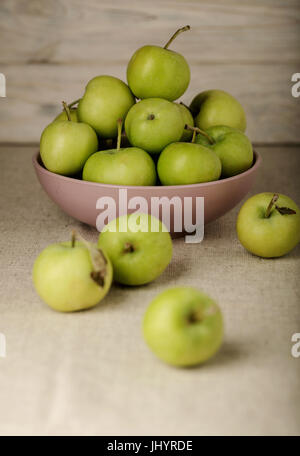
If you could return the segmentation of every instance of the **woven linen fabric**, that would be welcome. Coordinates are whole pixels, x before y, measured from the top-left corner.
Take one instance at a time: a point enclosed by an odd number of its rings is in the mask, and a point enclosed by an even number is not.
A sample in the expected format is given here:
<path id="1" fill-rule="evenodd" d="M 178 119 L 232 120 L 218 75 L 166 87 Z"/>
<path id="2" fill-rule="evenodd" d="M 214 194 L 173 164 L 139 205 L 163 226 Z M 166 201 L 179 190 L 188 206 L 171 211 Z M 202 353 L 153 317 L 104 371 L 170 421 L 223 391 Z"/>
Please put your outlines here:
<path id="1" fill-rule="evenodd" d="M 92 310 L 71 314 L 62 314 L 49 309 L 37 296 L 31 280 L 32 267 L 37 254 L 49 244 L 68 239 L 72 228 L 76 228 L 89 240 L 97 241 L 97 231 L 68 217 L 45 195 L 34 174 L 31 158 L 36 149 L 30 147 L 1 147 L 0 152 L 1 243 L 0 332 L 6 336 L 6 357 L 0 357 L 0 435 L 78 435 L 276 435 L 280 434 L 293 435 L 300 433 L 300 359 L 291 356 L 292 334 L 300 332 L 299 274 L 300 270 L 300 246 L 283 258 L 272 260 L 258 258 L 245 251 L 236 238 L 235 223 L 239 206 L 218 220 L 206 226 L 204 242 L 198 244 L 185 244 L 183 239 L 175 239 L 173 260 L 162 276 L 147 286 L 131 288 L 114 285 L 105 300 Z M 141 332 L 141 323 L 146 307 L 155 296 L 166 287 L 189 285 L 202 289 L 217 300 L 224 314 L 225 326 L 224 343 L 219 353 L 208 363 L 192 369 L 173 368 L 160 362 L 145 345 Z M 299 179 L 300 151 L 296 148 L 258 148 L 263 158 L 262 168 L 252 192 L 270 191 L 286 193 L 300 204 L 300 186 Z"/>

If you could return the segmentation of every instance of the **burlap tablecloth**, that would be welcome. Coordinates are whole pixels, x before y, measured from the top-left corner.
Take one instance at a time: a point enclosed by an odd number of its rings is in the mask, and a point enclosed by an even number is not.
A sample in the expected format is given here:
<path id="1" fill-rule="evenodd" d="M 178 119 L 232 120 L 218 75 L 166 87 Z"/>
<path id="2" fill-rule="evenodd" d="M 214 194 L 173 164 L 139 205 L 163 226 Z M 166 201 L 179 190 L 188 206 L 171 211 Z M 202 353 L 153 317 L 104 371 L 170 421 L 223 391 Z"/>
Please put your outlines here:
<path id="1" fill-rule="evenodd" d="M 300 245 L 289 256 L 276 260 L 263 260 L 248 254 L 238 242 L 235 231 L 237 208 L 207 227 L 203 243 L 197 245 L 185 244 L 182 239 L 174 241 L 174 256 L 171 264 L 162 276 L 150 285 L 134 289 L 114 285 L 109 295 L 101 305 L 90 311 L 67 315 L 54 312 L 41 302 L 34 290 L 31 279 L 32 265 L 37 254 L 50 243 L 68 239 L 71 227 L 76 227 L 90 240 L 97 240 L 96 231 L 73 220 L 52 203 L 40 187 L 32 169 L 31 158 L 34 148 L 1 148 L 1 190 L 1 245 L 0 332 L 6 335 L 7 357 L 0 360 L 0 434 L 6 434 L 195 435 L 300 434 L 300 359 L 291 356 L 292 334 L 300 331 L 299 282 Z M 148 349 L 141 336 L 141 321 L 148 303 L 160 290 L 179 284 L 198 286 L 217 299 L 224 313 L 226 332 L 224 344 L 218 355 L 202 367 L 183 370 L 169 367 L 156 359 Z M 300 203 L 300 187 L 299 180 L 300 150 L 296 148 L 260 148 L 264 162 L 253 192 L 272 191 L 286 193 Z"/>

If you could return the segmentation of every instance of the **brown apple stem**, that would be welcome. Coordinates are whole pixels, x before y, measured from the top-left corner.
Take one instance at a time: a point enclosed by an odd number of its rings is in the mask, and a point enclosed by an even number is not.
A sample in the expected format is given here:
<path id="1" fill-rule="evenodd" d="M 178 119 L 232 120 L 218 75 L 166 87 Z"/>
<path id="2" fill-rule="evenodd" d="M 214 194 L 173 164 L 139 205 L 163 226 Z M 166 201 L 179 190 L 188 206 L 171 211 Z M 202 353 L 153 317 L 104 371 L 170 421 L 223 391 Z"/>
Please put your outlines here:
<path id="1" fill-rule="evenodd" d="M 74 230 L 72 230 L 71 237 L 71 247 L 73 248 L 75 247 L 76 237 L 76 231 Z"/>
<path id="2" fill-rule="evenodd" d="M 65 112 L 67 116 L 68 121 L 71 121 L 71 117 L 70 110 L 68 106 L 65 101 L 62 101 L 63 109 Z"/>
<path id="3" fill-rule="evenodd" d="M 212 137 L 209 136 L 206 132 L 202 130 L 197 127 L 194 127 L 186 124 L 184 128 L 191 131 L 198 133 L 206 137 L 211 144 L 214 144 L 215 142 Z"/>
<path id="4" fill-rule="evenodd" d="M 81 242 L 87 249 L 89 253 L 92 265 L 92 271 L 90 275 L 93 280 L 101 287 L 103 287 L 105 282 L 105 278 L 107 273 L 107 261 L 101 249 L 95 245 L 89 242 L 85 239 L 78 233 L 75 234 Z"/>
<path id="5" fill-rule="evenodd" d="M 187 25 L 183 27 L 178 29 L 171 37 L 164 47 L 164 49 L 168 49 L 169 46 L 178 35 L 183 32 L 186 31 L 190 30 L 192 28 L 188 25 Z"/>
<path id="6" fill-rule="evenodd" d="M 78 100 L 75 100 L 67 105 L 69 106 L 67 107 L 71 108 L 75 105 L 79 103 L 80 99 L 76 99 Z"/>
<path id="7" fill-rule="evenodd" d="M 118 129 L 117 146 L 117 150 L 120 150 L 121 144 L 122 129 L 122 125 L 123 123 L 122 119 L 118 119 L 117 125 Z"/>
<path id="8" fill-rule="evenodd" d="M 191 142 L 192 143 L 196 142 L 195 141 L 196 135 L 196 131 L 193 131 Z"/>
<path id="9" fill-rule="evenodd" d="M 278 194 L 274 194 L 268 206 L 265 214 L 265 218 L 268 218 L 270 215 L 272 209 L 277 200 L 278 200 L 279 196 Z"/>

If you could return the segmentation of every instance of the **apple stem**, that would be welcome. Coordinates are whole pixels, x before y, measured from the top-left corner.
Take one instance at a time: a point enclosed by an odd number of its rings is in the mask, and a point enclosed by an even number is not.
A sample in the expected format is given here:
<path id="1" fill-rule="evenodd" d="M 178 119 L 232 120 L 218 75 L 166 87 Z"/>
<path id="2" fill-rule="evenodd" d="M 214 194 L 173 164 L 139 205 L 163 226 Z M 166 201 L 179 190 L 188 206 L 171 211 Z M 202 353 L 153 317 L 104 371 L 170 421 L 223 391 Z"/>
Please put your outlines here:
<path id="1" fill-rule="evenodd" d="M 71 247 L 73 248 L 75 247 L 76 237 L 76 231 L 74 230 L 72 230 L 71 239 Z"/>
<path id="2" fill-rule="evenodd" d="M 198 133 L 206 137 L 211 144 L 214 144 L 215 142 L 212 137 L 208 135 L 205 131 L 202 130 L 197 127 L 194 127 L 186 124 L 184 128 L 191 131 Z"/>
<path id="3" fill-rule="evenodd" d="M 277 200 L 278 200 L 279 196 L 278 194 L 274 194 L 268 206 L 265 214 L 265 218 L 268 218 L 270 215 L 272 209 Z"/>
<path id="4" fill-rule="evenodd" d="M 178 29 L 171 37 L 164 47 L 164 49 L 168 49 L 169 46 L 178 35 L 183 32 L 186 31 L 190 30 L 192 28 L 188 25 L 187 25 L 183 27 Z"/>
<path id="5" fill-rule="evenodd" d="M 68 121 L 71 121 L 71 117 L 70 110 L 68 106 L 65 101 L 62 102 L 63 108 L 63 109 L 65 112 L 67 116 Z"/>
<path id="6" fill-rule="evenodd" d="M 196 132 L 194 129 L 191 141 L 191 143 L 194 143 L 195 141 L 196 136 Z"/>
<path id="7" fill-rule="evenodd" d="M 105 283 L 105 279 L 107 271 L 107 261 L 101 249 L 98 248 L 93 244 L 84 239 L 80 234 L 73 231 L 72 235 L 74 233 L 86 248 L 89 253 L 92 265 L 92 271 L 90 275 L 93 280 L 101 287 L 103 287 Z"/>
<path id="8" fill-rule="evenodd" d="M 117 149 L 119 152 L 121 145 L 122 128 L 123 121 L 122 120 L 122 119 L 118 119 L 117 126 L 118 126 L 118 130 L 117 145 Z"/>
<path id="9" fill-rule="evenodd" d="M 290 208 L 286 207 L 279 207 L 276 203 L 279 197 L 279 195 L 278 194 L 274 194 L 268 206 L 265 214 L 265 218 L 268 218 L 274 205 L 275 205 L 275 209 L 282 215 L 292 215 L 296 214 L 296 211 Z"/>
<path id="10" fill-rule="evenodd" d="M 79 103 L 80 99 L 76 99 L 78 100 L 75 100 L 68 104 L 68 107 L 71 108 L 75 105 Z"/>

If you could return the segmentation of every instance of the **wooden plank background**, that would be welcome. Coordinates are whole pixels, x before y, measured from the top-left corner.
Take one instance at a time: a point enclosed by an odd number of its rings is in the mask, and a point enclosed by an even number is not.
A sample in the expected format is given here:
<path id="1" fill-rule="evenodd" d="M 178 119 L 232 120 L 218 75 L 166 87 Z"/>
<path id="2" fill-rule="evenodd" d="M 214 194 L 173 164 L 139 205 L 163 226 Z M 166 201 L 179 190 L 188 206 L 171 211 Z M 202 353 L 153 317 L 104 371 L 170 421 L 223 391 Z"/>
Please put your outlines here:
<path id="1" fill-rule="evenodd" d="M 7 98 L 0 98 L 0 142 L 23 143 L 37 143 L 43 128 L 60 109 L 61 99 L 69 101 L 80 97 L 88 80 L 97 74 L 111 74 L 125 79 L 127 62 L 135 50 L 144 44 L 165 44 L 171 34 L 180 26 L 190 24 L 193 29 L 178 37 L 172 48 L 185 55 L 191 67 L 192 77 L 190 87 L 181 99 L 188 103 L 197 92 L 210 88 L 220 88 L 228 91 L 238 98 L 246 110 L 248 125 L 247 133 L 253 142 L 270 144 L 277 143 L 291 144 L 300 142 L 300 98 L 296 99 L 291 96 L 291 74 L 300 71 L 300 0 L 186 0 L 133 0 L 126 2 L 122 0 L 0 0 L 0 72 L 5 74 L 7 82 Z"/>

